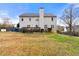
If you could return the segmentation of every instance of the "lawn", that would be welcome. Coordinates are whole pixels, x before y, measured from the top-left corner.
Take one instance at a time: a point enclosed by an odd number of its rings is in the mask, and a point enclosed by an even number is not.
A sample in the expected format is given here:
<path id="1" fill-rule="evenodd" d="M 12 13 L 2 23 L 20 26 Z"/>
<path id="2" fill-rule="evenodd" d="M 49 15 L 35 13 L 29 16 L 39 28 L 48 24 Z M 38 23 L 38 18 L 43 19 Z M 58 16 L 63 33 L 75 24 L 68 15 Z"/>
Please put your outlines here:
<path id="1" fill-rule="evenodd" d="M 64 56 L 68 55 L 66 56 L 72 55 L 77 56 L 78 55 L 79 57 L 79 50 L 78 52 L 79 48 L 79 37 L 70 36 L 64 35 L 53 33 L 24 33 L 10 32 L 0 32 L 0 55 L 3 56 Z"/>

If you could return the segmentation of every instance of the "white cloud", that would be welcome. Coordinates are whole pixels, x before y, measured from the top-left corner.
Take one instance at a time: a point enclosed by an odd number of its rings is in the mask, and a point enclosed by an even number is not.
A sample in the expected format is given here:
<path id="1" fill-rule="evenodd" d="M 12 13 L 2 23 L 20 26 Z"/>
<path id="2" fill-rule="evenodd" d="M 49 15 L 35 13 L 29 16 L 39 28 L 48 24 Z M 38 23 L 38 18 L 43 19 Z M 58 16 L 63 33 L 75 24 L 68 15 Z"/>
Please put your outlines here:
<path id="1" fill-rule="evenodd" d="M 5 10 L 0 10 L 0 23 L 4 23 L 3 22 L 2 18 L 7 17 L 9 18 L 10 16 L 9 17 L 9 12 Z"/>
<path id="2" fill-rule="evenodd" d="M 0 18 L 5 17 L 10 17 L 9 12 L 5 10 L 0 10 Z"/>
<path id="3" fill-rule="evenodd" d="M 11 24 L 15 24 L 16 25 L 19 21 L 17 15 L 16 18 L 11 17 L 8 11 L 4 10 L 0 10 L 0 21 L 1 25 L 3 22 L 2 18 L 6 17 L 10 18 L 9 23 Z"/>
<path id="4" fill-rule="evenodd" d="M 3 22 L 1 18 L 0 19 L 0 24 L 2 24 L 2 22 Z"/>

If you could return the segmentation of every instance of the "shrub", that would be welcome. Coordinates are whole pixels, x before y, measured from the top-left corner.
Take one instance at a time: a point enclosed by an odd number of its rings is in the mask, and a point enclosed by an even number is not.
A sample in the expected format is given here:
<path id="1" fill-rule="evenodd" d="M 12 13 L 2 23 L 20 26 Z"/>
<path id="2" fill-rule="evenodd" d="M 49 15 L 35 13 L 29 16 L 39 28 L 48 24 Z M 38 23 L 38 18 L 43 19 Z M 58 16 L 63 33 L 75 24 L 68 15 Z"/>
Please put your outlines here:
<path id="1" fill-rule="evenodd" d="M 57 29 L 57 33 L 62 34 L 62 32 L 58 30 Z"/>

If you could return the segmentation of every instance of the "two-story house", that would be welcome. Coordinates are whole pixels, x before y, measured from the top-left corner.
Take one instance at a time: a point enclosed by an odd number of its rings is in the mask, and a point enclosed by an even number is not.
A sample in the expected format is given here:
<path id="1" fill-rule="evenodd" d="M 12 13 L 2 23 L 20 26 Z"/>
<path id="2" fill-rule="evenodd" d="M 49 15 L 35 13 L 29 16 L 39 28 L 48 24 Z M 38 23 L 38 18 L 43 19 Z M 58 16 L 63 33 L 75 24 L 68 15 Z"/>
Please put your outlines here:
<path id="1" fill-rule="evenodd" d="M 44 8 L 40 8 L 39 11 L 39 13 L 24 13 L 19 16 L 19 28 L 21 28 L 26 27 L 27 29 L 30 28 L 34 29 L 39 28 L 41 30 L 48 31 L 49 29 L 54 32 L 56 31 L 56 26 L 57 28 L 56 24 L 57 26 L 57 17 L 54 15 L 49 13 L 45 13 L 44 10 Z"/>

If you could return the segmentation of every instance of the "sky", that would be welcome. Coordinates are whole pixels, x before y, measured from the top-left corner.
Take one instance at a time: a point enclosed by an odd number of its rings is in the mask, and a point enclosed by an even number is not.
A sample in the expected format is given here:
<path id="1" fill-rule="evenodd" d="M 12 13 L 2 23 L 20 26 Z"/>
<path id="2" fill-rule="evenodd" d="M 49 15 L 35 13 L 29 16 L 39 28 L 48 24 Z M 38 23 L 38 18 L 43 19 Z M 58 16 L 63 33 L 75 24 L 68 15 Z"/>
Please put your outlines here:
<path id="1" fill-rule="evenodd" d="M 39 12 L 39 8 L 42 7 L 44 8 L 46 14 L 47 13 L 51 13 L 57 15 L 55 16 L 60 16 L 65 8 L 69 6 L 71 4 L 65 3 L 0 3 L 0 18 L 4 17 L 8 17 L 11 18 L 12 23 L 18 23 L 19 18 L 18 20 L 18 18 L 20 14 L 25 13 L 38 13 Z"/>

